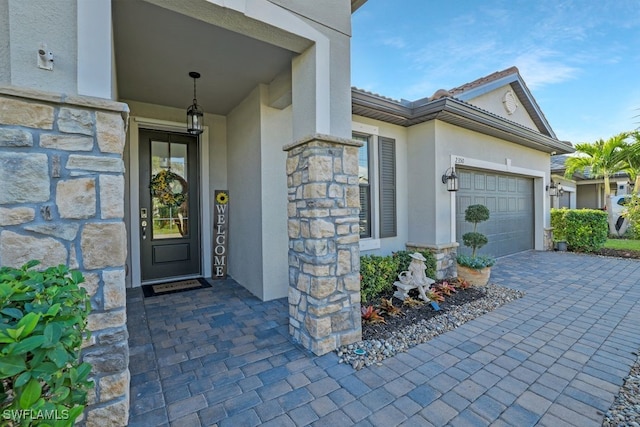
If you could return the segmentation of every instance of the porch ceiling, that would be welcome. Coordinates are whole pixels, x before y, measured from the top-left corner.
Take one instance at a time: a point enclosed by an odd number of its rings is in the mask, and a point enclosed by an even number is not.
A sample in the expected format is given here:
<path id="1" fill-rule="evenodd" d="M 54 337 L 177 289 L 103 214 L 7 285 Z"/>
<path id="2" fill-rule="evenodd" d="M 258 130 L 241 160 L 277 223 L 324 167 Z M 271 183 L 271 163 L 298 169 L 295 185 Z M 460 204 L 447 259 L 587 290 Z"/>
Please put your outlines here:
<path id="1" fill-rule="evenodd" d="M 191 104 L 193 95 L 193 81 L 188 75 L 189 71 L 198 71 L 202 76 L 197 82 L 198 103 L 208 113 L 227 115 L 258 83 L 268 83 L 290 66 L 293 52 L 216 26 L 203 21 L 143 1 L 113 0 L 114 45 L 117 77 L 118 98 L 185 109 Z"/>

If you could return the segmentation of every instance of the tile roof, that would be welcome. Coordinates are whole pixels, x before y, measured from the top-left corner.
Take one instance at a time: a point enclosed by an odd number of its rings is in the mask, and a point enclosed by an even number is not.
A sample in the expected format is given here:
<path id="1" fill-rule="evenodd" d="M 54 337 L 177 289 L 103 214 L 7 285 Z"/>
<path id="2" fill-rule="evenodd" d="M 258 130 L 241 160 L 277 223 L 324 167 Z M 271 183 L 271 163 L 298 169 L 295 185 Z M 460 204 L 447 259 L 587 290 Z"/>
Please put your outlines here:
<path id="1" fill-rule="evenodd" d="M 514 74 L 519 74 L 518 67 L 513 66 L 504 70 L 495 72 L 489 75 L 482 77 L 471 82 L 467 83 L 447 91 L 453 96 L 455 96 L 469 90 L 500 79 L 506 76 Z"/>

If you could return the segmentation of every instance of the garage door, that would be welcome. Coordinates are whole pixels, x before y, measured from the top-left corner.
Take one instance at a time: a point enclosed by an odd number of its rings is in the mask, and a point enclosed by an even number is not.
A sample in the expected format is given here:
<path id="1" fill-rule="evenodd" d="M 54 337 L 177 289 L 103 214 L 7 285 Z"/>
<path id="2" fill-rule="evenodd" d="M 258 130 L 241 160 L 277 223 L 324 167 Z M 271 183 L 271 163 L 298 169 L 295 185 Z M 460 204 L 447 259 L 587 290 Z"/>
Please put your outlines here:
<path id="1" fill-rule="evenodd" d="M 489 242 L 478 253 L 482 255 L 502 256 L 534 248 L 534 216 L 533 179 L 511 175 L 469 170 L 458 169 L 459 181 L 459 190 L 456 194 L 456 239 L 460 244 L 459 253 L 470 254 L 471 250 L 462 244 L 462 234 L 473 230 L 473 225 L 465 221 L 464 216 L 465 209 L 472 204 L 482 204 L 488 207 L 490 211 L 490 220 L 478 224 L 478 231 L 488 236 Z"/>

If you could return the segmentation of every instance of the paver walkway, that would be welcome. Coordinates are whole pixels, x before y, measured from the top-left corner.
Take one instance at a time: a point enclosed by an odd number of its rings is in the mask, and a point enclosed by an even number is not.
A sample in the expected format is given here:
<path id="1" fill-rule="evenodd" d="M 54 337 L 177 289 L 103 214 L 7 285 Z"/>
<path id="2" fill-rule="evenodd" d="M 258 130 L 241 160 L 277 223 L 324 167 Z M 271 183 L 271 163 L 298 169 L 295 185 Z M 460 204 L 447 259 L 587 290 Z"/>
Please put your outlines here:
<path id="1" fill-rule="evenodd" d="M 130 334 L 131 426 L 305 426 L 446 426 L 599 426 L 637 356 L 631 354 L 640 348 L 640 306 L 640 261 L 595 257 L 575 254 L 531 251 L 500 259 L 492 272 L 492 282 L 526 291 L 528 295 L 378 365 L 358 371 L 339 363 L 335 352 L 318 358 L 290 342 L 288 332 L 288 307 L 285 299 L 263 303 L 230 280 L 207 289 L 143 299 L 138 288 L 128 293 L 128 325 Z"/>

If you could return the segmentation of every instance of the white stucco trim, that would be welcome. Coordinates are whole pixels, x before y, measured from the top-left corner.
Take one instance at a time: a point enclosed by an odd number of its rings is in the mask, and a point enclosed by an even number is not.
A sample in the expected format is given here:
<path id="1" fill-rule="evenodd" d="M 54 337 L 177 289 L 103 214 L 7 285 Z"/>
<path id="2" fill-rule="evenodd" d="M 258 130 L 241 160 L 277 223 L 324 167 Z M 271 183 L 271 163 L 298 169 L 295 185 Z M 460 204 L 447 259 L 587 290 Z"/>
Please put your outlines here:
<path id="1" fill-rule="evenodd" d="M 114 73 L 113 67 L 112 20 L 111 0 L 95 0 L 91 1 L 77 1 L 77 37 L 78 43 L 77 50 L 77 91 L 79 95 L 92 96 L 107 99 L 112 99 L 113 90 L 113 84 L 112 80 Z"/>
<path id="2" fill-rule="evenodd" d="M 131 249 L 131 260 L 132 288 L 141 286 L 140 246 L 139 189 L 139 128 L 185 133 L 185 124 L 176 122 L 138 117 L 131 117 L 129 129 L 130 135 L 129 154 L 130 162 L 128 171 L 130 187 L 130 227 L 129 234 Z M 211 205 L 209 175 L 209 127 L 205 125 L 198 144 L 200 161 L 200 214 L 201 272 L 203 277 L 211 277 L 212 271 L 212 255 Z"/>
<path id="3" fill-rule="evenodd" d="M 511 159 L 505 158 L 504 163 L 498 163 L 457 155 L 450 155 L 450 167 L 466 167 L 491 171 L 514 174 L 530 177 L 534 179 L 534 249 L 539 250 L 544 250 L 544 230 L 548 225 L 548 214 L 550 206 L 549 197 L 546 197 L 545 188 L 545 184 L 548 180 L 546 171 L 515 166 L 511 165 Z M 451 193 L 451 241 L 456 241 L 456 210 L 455 193 Z M 536 203 L 540 200 L 544 201 L 541 203 Z"/>
<path id="4" fill-rule="evenodd" d="M 314 65 L 315 75 L 307 75 L 309 79 L 314 79 L 315 115 L 315 133 L 331 135 L 331 62 L 330 39 L 305 21 L 299 16 L 288 10 L 267 0 L 208 0 L 210 3 L 239 12 L 247 17 L 283 30 L 287 32 L 314 42 L 315 46 Z M 294 138 L 303 135 L 294 135 Z"/>
<path id="5" fill-rule="evenodd" d="M 359 133 L 374 135 L 378 136 L 379 134 L 379 127 L 377 126 L 370 125 L 352 121 L 352 132 Z"/>
<path id="6" fill-rule="evenodd" d="M 366 251 L 380 249 L 381 247 L 381 240 L 378 238 L 361 238 L 359 241 L 359 247 L 360 251 Z"/>

